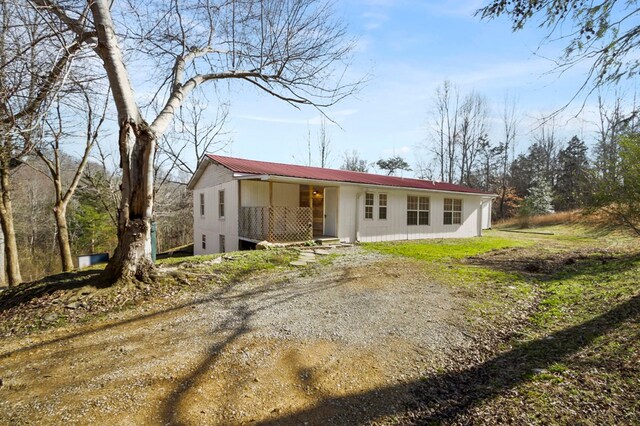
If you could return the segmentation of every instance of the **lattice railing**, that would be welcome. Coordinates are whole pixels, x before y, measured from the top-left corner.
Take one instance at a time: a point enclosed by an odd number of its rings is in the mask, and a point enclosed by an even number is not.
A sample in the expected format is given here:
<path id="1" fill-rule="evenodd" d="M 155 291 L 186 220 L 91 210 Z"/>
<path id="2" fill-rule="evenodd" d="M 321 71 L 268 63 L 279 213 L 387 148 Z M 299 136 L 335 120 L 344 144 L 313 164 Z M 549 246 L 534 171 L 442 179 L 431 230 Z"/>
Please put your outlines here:
<path id="1" fill-rule="evenodd" d="M 311 240 L 313 236 L 312 224 L 313 220 L 311 207 L 295 207 L 273 206 L 271 207 L 242 207 L 240 211 L 239 224 L 239 231 L 240 237 L 256 240 L 266 240 L 272 242 L 281 242 L 304 241 Z"/>

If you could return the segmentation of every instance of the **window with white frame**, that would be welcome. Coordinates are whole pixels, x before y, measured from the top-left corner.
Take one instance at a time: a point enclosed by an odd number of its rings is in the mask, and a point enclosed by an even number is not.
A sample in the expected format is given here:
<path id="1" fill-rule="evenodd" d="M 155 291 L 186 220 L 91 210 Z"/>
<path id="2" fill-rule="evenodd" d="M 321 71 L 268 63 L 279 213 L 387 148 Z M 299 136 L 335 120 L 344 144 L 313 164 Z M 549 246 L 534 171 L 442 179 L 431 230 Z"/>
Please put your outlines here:
<path id="1" fill-rule="evenodd" d="M 204 193 L 200 193 L 200 215 L 203 216 L 205 215 L 205 195 Z"/>
<path id="2" fill-rule="evenodd" d="M 378 219 L 382 220 L 386 220 L 387 218 L 387 194 L 379 194 L 378 213 Z"/>
<path id="3" fill-rule="evenodd" d="M 373 219 L 374 201 L 374 194 L 372 193 L 366 193 L 365 196 L 365 205 L 364 218 L 367 219 Z"/>
<path id="4" fill-rule="evenodd" d="M 224 190 L 220 190 L 219 192 L 218 190 L 218 214 L 220 219 L 224 219 L 225 215 L 225 192 Z"/>
<path id="5" fill-rule="evenodd" d="M 226 252 L 225 247 L 225 235 L 219 235 L 219 250 L 221 253 L 225 253 Z"/>
<path id="6" fill-rule="evenodd" d="M 206 250 L 206 236 L 207 235 L 203 234 L 201 236 L 201 246 L 203 250 Z"/>
<path id="7" fill-rule="evenodd" d="M 462 199 L 456 199 L 444 198 L 444 212 L 443 223 L 446 225 L 461 224 L 462 220 Z"/>
<path id="8" fill-rule="evenodd" d="M 407 195 L 407 225 L 429 225 L 429 221 L 430 203 L 429 197 L 421 196 Z"/>

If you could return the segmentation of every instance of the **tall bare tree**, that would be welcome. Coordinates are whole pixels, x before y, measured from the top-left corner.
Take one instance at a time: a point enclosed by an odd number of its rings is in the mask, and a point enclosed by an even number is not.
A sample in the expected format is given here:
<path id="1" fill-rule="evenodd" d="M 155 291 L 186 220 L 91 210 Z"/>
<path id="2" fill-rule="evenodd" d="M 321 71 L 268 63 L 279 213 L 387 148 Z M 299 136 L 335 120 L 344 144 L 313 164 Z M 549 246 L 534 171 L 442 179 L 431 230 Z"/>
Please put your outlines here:
<path id="1" fill-rule="evenodd" d="M 45 136 L 41 145 L 35 148 L 36 154 L 45 165 L 54 188 L 55 198 L 53 210 L 57 231 L 57 239 L 59 250 L 62 270 L 66 272 L 74 268 L 67 223 L 67 207 L 73 196 L 78 186 L 93 147 L 98 138 L 100 129 L 105 120 L 107 108 L 106 101 L 100 111 L 94 111 L 93 102 L 85 88 L 81 88 L 82 103 L 80 109 L 86 110 L 86 119 L 84 135 L 84 149 L 82 154 L 69 183 L 63 182 L 63 171 L 69 171 L 63 169 L 61 148 L 66 139 L 74 138 L 70 131 L 76 123 L 63 119 L 63 108 L 60 102 L 56 102 L 53 112 L 49 118 L 45 120 Z M 72 110 L 74 115 L 78 112 L 77 107 Z"/>
<path id="2" fill-rule="evenodd" d="M 434 109 L 433 115 L 435 123 L 435 145 L 433 151 L 436 156 L 436 161 L 439 167 L 439 180 L 453 183 L 456 166 L 458 127 L 458 110 L 460 101 L 458 91 L 452 83 L 448 80 L 436 89 Z"/>
<path id="3" fill-rule="evenodd" d="M 353 150 L 350 152 L 346 151 L 343 156 L 343 163 L 340 168 L 343 170 L 355 171 L 360 172 L 369 172 L 369 163 L 361 157 L 358 151 Z"/>
<path id="4" fill-rule="evenodd" d="M 460 172 L 459 183 L 466 185 L 472 185 L 472 175 L 484 144 L 488 138 L 488 116 L 489 112 L 486 98 L 476 92 L 472 92 L 465 96 L 459 112 L 459 124 L 458 139 L 460 147 Z"/>
<path id="5" fill-rule="evenodd" d="M 439 180 L 451 183 L 457 182 L 469 185 L 472 181 L 471 176 L 476 165 L 483 141 L 487 139 L 488 125 L 488 105 L 485 98 L 477 92 L 472 92 L 462 96 L 454 84 L 447 80 L 442 83 L 436 90 L 433 109 L 431 114 L 432 122 L 430 126 L 432 133 L 430 140 L 431 150 L 435 154 L 436 165 L 439 170 Z"/>
<path id="6" fill-rule="evenodd" d="M 193 99 L 182 105 L 170 129 L 160 138 L 158 148 L 158 156 L 156 164 L 156 190 L 168 179 L 174 177 L 172 173 L 159 173 L 163 170 L 181 173 L 185 177 L 189 177 L 194 174 L 199 161 L 205 153 L 213 153 L 221 151 L 228 147 L 231 141 L 229 132 L 225 128 L 229 115 L 229 106 L 226 102 L 219 105 L 215 113 L 211 114 L 208 104 L 204 99 Z M 178 184 L 183 182 L 186 186 L 186 181 L 175 180 Z"/>
<path id="7" fill-rule="evenodd" d="M 352 48 L 344 27 L 333 15 L 331 4 L 317 0 L 259 0 L 183 1 L 153 2 L 143 5 L 136 3 L 112 3 L 106 0 L 95 0 L 85 4 L 62 0 L 33 0 L 38 9 L 56 23 L 91 41 L 88 45 L 101 60 L 111 87 L 120 129 L 118 140 L 122 171 L 122 194 L 118 217 L 118 245 L 103 276 L 108 282 L 146 280 L 153 265 L 151 259 L 150 224 L 153 215 L 154 193 L 154 160 L 158 139 L 165 131 L 186 98 L 200 85 L 223 80 L 236 80 L 246 82 L 267 93 L 293 105 L 329 106 L 353 92 L 355 86 L 333 78 L 336 68 L 344 69 L 344 61 Z M 156 92 L 163 106 L 158 114 L 149 120 L 144 117 L 130 77 L 135 65 L 143 63 L 147 71 L 150 61 L 155 61 L 153 80 L 162 82 Z M 123 47 L 144 57 L 144 61 L 135 62 L 123 55 Z"/>
<path id="8" fill-rule="evenodd" d="M 500 186 L 499 217 L 504 218 L 507 213 L 507 199 L 510 192 L 508 187 L 509 177 L 509 173 L 515 150 L 515 146 L 518 122 L 516 114 L 516 103 L 514 99 L 505 96 L 502 114 L 502 140 L 496 150 L 500 155 Z"/>
<path id="9" fill-rule="evenodd" d="M 67 33 L 49 25 L 44 21 L 41 15 L 28 6 L 28 2 L 16 0 L 15 2 L 0 1 L 0 190 L 1 194 L 0 211 L 0 222 L 5 241 L 5 253 L 6 275 L 9 286 L 19 284 L 22 280 L 20 271 L 14 226 L 11 177 L 13 171 L 33 148 L 34 135 L 39 131 L 38 126 L 52 94 L 59 90 L 69 69 L 70 62 L 78 52 L 83 42 L 80 36 L 70 38 Z"/>

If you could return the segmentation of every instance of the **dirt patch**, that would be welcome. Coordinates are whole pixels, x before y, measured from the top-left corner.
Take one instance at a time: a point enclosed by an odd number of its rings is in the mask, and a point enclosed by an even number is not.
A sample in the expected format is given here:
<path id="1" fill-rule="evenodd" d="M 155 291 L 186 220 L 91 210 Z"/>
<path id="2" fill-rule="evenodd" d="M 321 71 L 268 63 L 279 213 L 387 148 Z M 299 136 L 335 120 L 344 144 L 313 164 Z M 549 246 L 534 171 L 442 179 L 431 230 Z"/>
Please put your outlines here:
<path id="1" fill-rule="evenodd" d="M 570 250 L 560 250 L 555 248 L 533 247 L 519 247 L 493 251 L 465 259 L 465 263 L 490 267 L 495 269 L 541 275 L 550 275 L 556 273 L 566 267 L 583 261 L 607 263 L 615 259 L 620 260 L 620 253 L 628 253 L 630 249 L 618 248 L 577 248 Z"/>
<path id="2" fill-rule="evenodd" d="M 447 289 L 431 282 L 417 262 L 365 253 L 353 248 L 328 266 L 319 265 L 296 271 L 258 274 L 226 289 L 174 300 L 169 306 L 163 304 L 118 314 L 102 321 L 24 338 L 4 338 L 0 358 L 3 386 L 0 390 L 0 416 L 7 424 L 84 424 L 88 423 L 149 424 L 236 424 L 248 422 L 299 423 L 295 413 L 306 412 L 310 424 L 353 424 L 377 417 L 413 403 L 411 389 L 403 384 L 419 381 L 425 364 L 434 368 L 453 351 L 460 351 L 472 344 L 463 319 L 464 303 Z"/>

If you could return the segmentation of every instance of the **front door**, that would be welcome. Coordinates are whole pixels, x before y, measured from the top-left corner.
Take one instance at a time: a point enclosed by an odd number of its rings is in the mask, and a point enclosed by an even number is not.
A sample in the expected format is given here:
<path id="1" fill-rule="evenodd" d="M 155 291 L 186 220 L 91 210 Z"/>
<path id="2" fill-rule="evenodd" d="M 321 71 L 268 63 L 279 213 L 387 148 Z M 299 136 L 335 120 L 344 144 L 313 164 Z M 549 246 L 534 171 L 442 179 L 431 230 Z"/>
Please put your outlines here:
<path id="1" fill-rule="evenodd" d="M 325 188 L 324 193 L 324 235 L 337 237 L 338 204 L 338 188 Z"/>
<path id="2" fill-rule="evenodd" d="M 323 235 L 324 227 L 324 194 L 323 187 L 314 186 L 311 187 L 312 193 L 311 192 L 312 202 L 313 228 L 313 237 L 319 237 Z"/>

